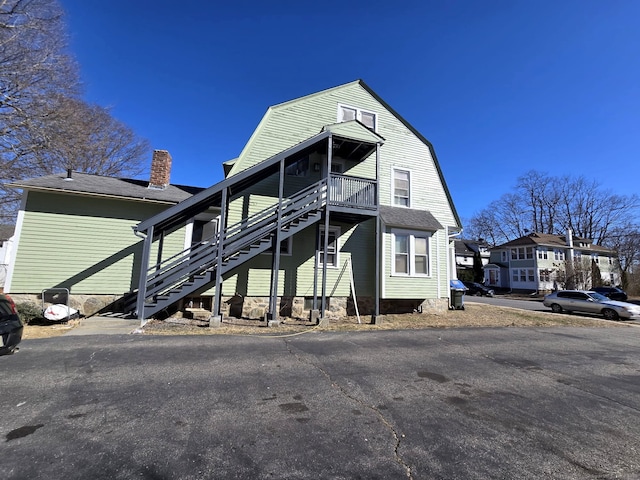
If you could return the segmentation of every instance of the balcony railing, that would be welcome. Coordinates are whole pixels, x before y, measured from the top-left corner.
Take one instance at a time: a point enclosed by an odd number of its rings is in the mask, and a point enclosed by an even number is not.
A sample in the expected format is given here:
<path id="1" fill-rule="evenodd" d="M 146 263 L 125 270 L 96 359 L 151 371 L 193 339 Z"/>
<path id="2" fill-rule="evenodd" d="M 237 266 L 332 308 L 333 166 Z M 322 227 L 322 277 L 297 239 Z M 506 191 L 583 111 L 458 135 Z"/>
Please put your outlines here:
<path id="1" fill-rule="evenodd" d="M 360 209 L 375 210 L 377 207 L 377 193 L 376 195 L 377 182 L 374 180 L 342 175 L 331 173 L 329 183 L 329 201 L 330 205 Z"/>

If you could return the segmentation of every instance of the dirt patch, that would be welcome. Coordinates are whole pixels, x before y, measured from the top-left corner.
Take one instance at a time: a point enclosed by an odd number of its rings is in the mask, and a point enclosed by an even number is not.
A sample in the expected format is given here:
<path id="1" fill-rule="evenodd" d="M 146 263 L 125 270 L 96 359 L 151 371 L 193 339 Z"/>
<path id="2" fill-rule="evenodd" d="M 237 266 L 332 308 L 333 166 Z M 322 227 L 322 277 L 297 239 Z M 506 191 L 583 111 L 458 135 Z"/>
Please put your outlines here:
<path id="1" fill-rule="evenodd" d="M 148 335 L 270 335 L 277 336 L 304 333 L 310 331 L 371 331 L 436 328 L 526 327 L 544 327 L 561 326 L 606 328 L 629 327 L 625 322 L 614 322 L 601 319 L 547 312 L 534 312 L 505 307 L 465 303 L 465 310 L 451 310 L 438 314 L 425 313 L 385 315 L 377 325 L 371 324 L 371 316 L 362 316 L 360 325 L 356 317 L 347 317 L 337 320 L 331 320 L 327 326 L 318 326 L 304 320 L 286 318 L 276 327 L 267 327 L 263 321 L 245 319 L 225 318 L 219 328 L 209 328 L 208 322 L 173 319 L 162 321 L 149 320 L 142 332 Z M 26 325 L 22 339 L 32 339 L 53 337 L 62 335 L 79 324 L 79 320 L 72 320 L 66 323 L 53 323 L 46 325 Z"/>
<path id="2" fill-rule="evenodd" d="M 451 310 L 440 314 L 418 313 L 412 314 L 385 315 L 377 325 L 371 324 L 371 317 L 362 317 L 359 325 L 356 317 L 346 317 L 339 320 L 331 320 L 327 326 L 319 326 L 303 320 L 284 319 L 278 327 L 268 328 L 264 322 L 256 320 L 225 318 L 219 328 L 209 328 L 207 323 L 191 324 L 181 321 L 149 321 L 144 328 L 144 334 L 165 335 L 177 335 L 235 334 L 246 335 L 258 334 L 269 335 L 296 334 L 311 330 L 324 331 L 369 331 L 438 328 L 522 327 L 541 327 L 562 326 L 612 328 L 629 326 L 622 322 L 614 322 L 571 315 L 524 311 L 517 309 L 475 304 L 465 304 L 465 310 Z"/>
<path id="3" fill-rule="evenodd" d="M 71 320 L 68 322 L 63 323 L 59 322 L 48 322 L 43 319 L 35 324 L 25 325 L 22 339 L 36 339 L 60 336 L 69 331 L 79 324 L 79 320 Z"/>

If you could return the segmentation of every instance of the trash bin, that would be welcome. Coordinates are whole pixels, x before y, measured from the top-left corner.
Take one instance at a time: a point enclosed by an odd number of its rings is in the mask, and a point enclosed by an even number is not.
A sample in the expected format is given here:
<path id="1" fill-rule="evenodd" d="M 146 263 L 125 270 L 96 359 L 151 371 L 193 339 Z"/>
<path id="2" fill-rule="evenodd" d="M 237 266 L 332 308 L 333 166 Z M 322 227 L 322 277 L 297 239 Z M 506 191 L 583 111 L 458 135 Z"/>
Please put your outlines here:
<path id="1" fill-rule="evenodd" d="M 461 281 L 456 279 L 450 281 L 451 295 L 451 304 L 450 308 L 453 310 L 464 310 L 464 295 L 466 291 L 466 287 L 464 285 Z"/>

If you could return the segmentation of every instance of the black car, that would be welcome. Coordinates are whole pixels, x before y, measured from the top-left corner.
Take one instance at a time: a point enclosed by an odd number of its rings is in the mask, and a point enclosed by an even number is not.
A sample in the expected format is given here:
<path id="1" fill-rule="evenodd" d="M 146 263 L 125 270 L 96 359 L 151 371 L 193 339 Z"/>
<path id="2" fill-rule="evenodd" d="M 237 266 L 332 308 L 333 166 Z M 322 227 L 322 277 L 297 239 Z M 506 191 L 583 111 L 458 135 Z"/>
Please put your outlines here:
<path id="1" fill-rule="evenodd" d="M 626 292 L 616 287 L 596 287 L 591 290 L 601 294 L 613 300 L 622 301 L 626 301 L 628 298 Z"/>
<path id="2" fill-rule="evenodd" d="M 0 294 L 0 333 L 2 340 L 0 347 L 0 355 L 8 355 L 14 353 L 19 343 L 21 342 L 24 326 L 18 314 L 14 301 L 7 294 Z"/>
<path id="3" fill-rule="evenodd" d="M 487 287 L 479 283 L 475 282 L 470 282 L 464 281 L 463 283 L 467 290 L 466 294 L 472 295 L 479 296 L 483 296 L 494 297 L 494 290 Z"/>

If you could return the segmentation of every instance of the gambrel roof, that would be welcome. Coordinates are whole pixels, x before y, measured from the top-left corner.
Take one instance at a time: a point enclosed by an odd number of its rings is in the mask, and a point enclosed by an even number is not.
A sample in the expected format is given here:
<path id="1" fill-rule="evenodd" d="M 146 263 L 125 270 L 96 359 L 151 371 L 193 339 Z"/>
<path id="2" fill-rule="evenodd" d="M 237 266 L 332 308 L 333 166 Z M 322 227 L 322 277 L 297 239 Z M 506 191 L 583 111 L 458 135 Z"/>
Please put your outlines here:
<path id="1" fill-rule="evenodd" d="M 354 81 L 294 99 L 269 107 L 240 154 L 229 170 L 229 175 L 235 175 L 265 158 L 300 142 L 317 132 L 314 122 L 309 122 L 305 129 L 295 128 L 282 132 L 273 130 L 273 125 L 278 123 L 277 119 L 286 115 L 302 102 L 314 102 L 324 96 L 338 97 L 342 90 L 346 90 L 355 87 L 360 87 L 367 93 L 389 113 L 408 129 L 416 138 L 426 146 L 432 158 L 435 171 L 457 226 L 461 227 L 462 223 L 456 210 L 433 146 L 423 135 L 379 96 L 363 81 L 359 79 Z M 256 154 L 258 150 L 264 149 L 267 144 L 271 150 L 267 156 Z M 335 122 L 335 118 L 330 121 L 325 121 L 325 126 Z"/>

